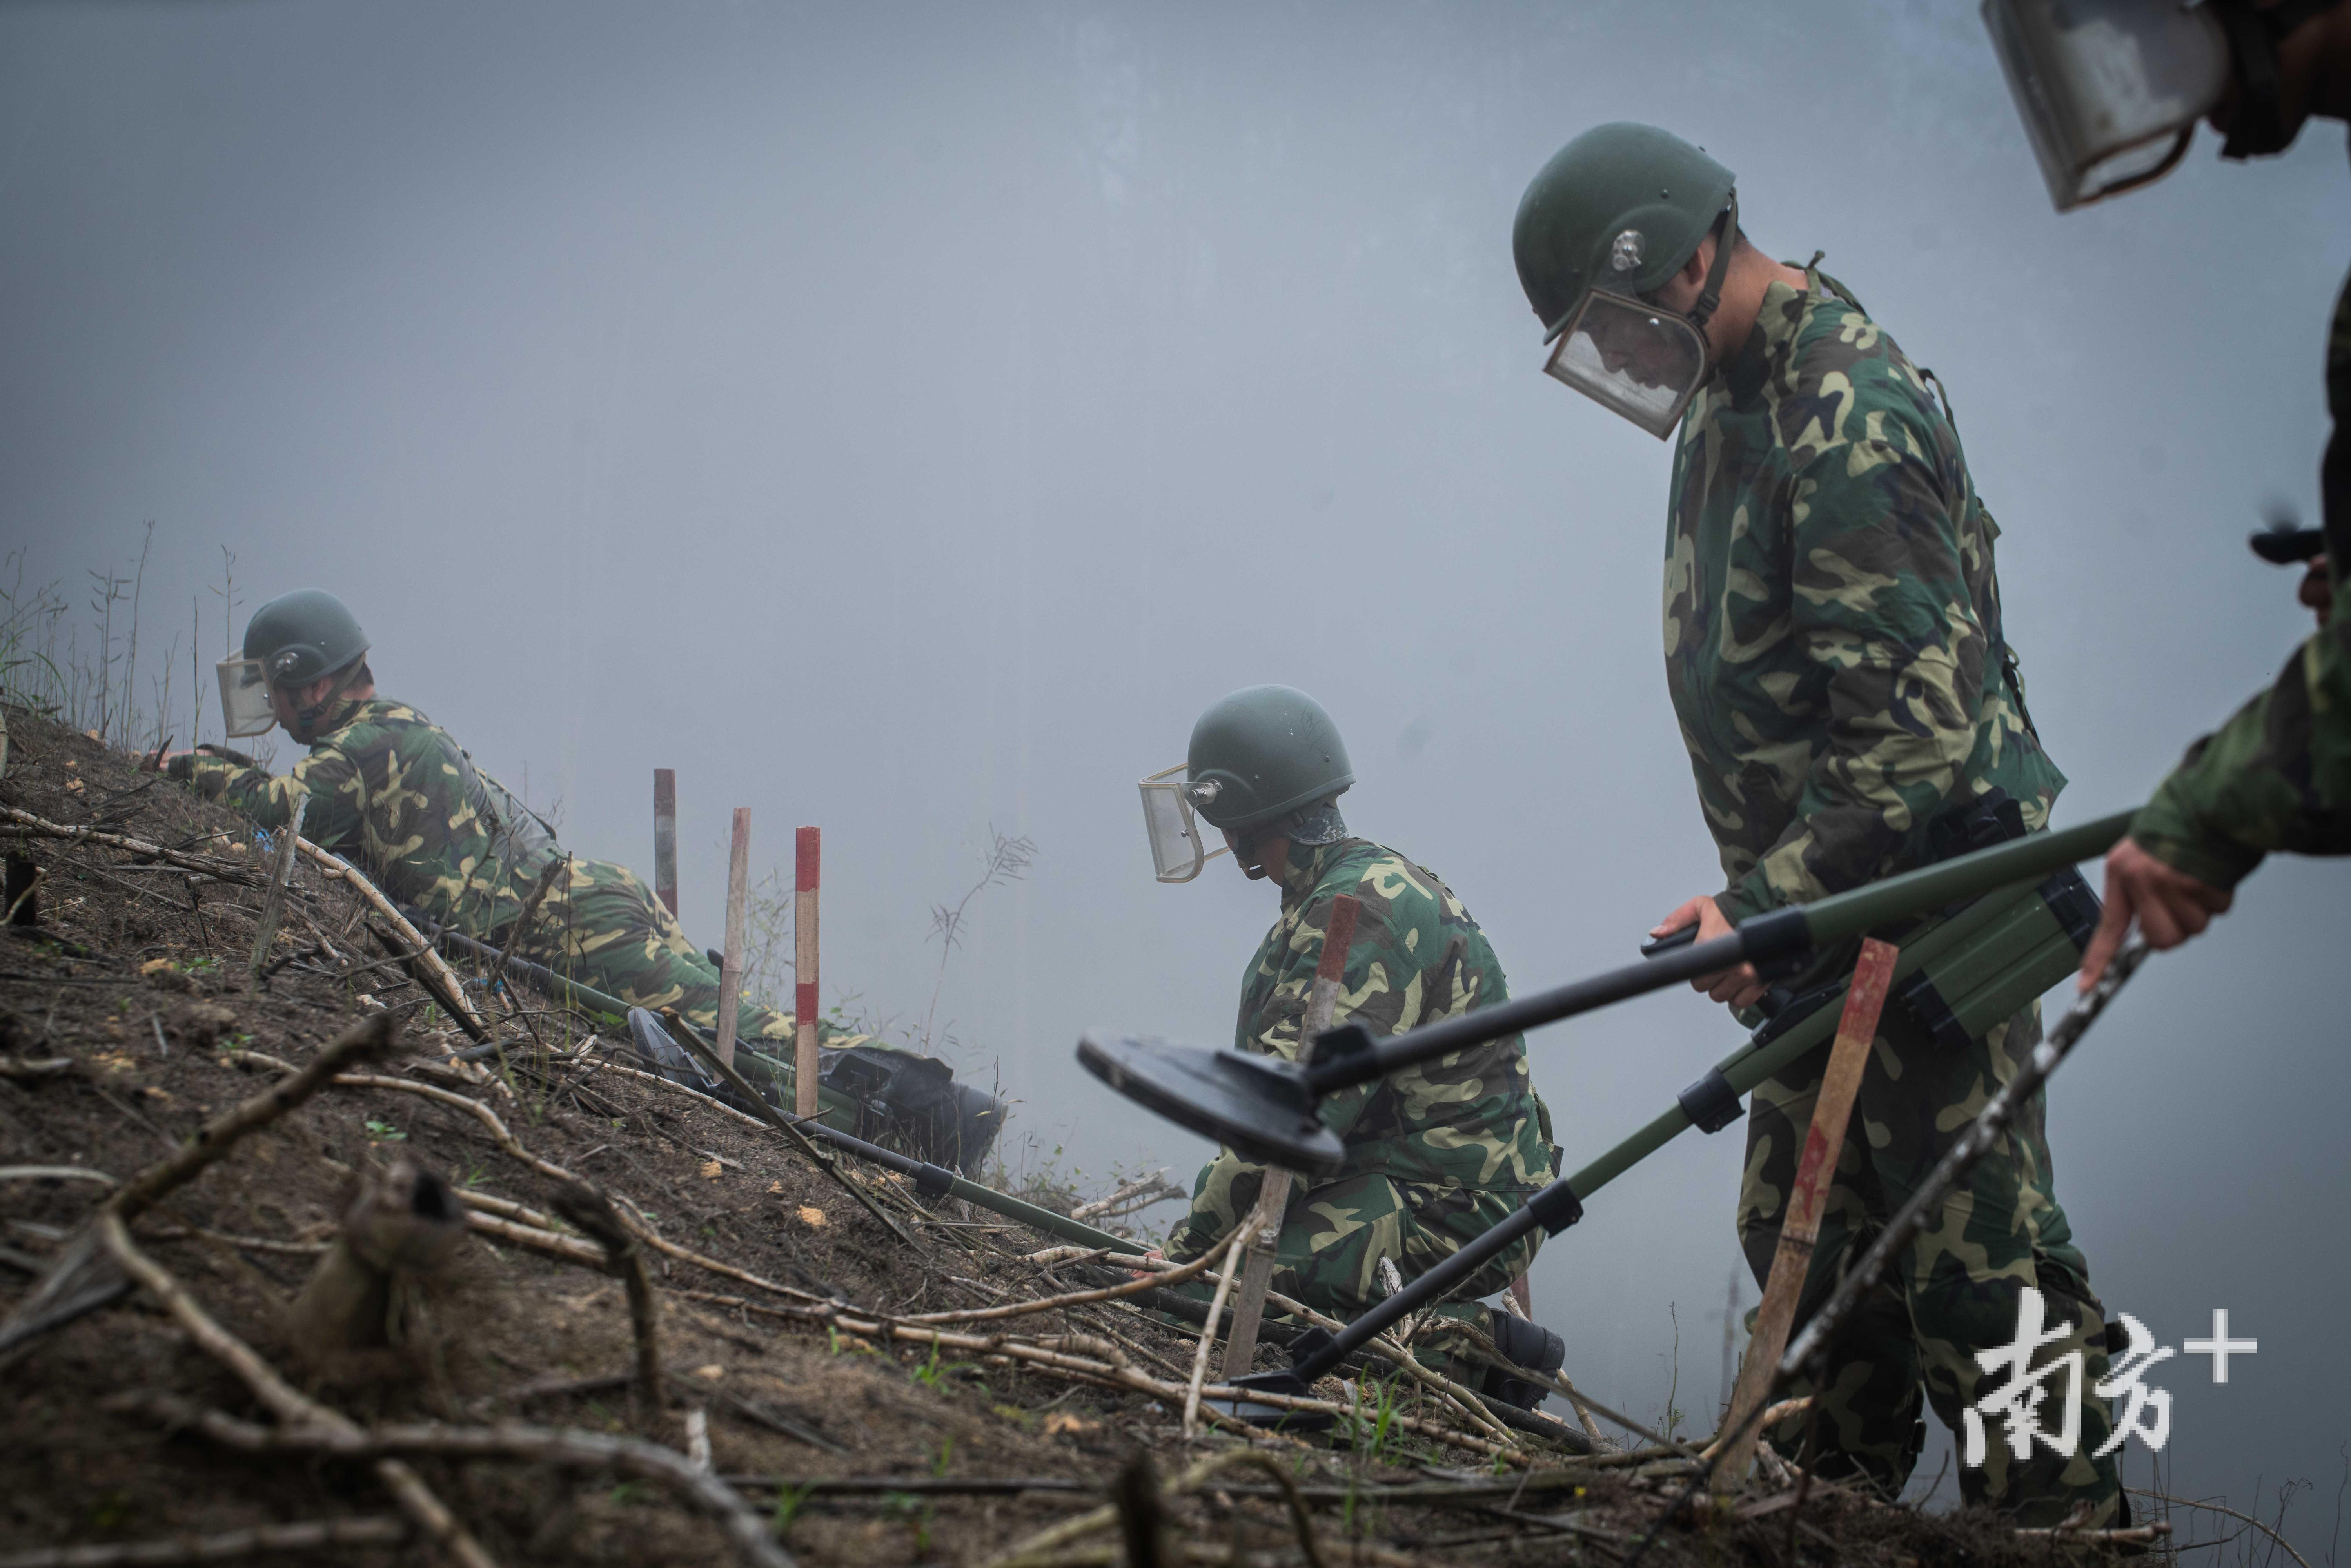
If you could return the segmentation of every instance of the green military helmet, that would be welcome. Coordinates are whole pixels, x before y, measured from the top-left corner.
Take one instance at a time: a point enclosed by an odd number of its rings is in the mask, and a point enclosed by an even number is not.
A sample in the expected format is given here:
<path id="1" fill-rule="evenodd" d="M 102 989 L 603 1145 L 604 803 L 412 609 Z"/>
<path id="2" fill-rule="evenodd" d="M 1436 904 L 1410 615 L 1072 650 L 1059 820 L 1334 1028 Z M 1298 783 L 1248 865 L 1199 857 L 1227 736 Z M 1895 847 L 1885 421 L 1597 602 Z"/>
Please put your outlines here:
<path id="1" fill-rule="evenodd" d="M 1345 747 L 1331 717 L 1313 698 L 1290 686 L 1265 684 L 1237 690 L 1212 706 L 1195 725 L 1187 750 L 1186 795 L 1203 818 L 1219 829 L 1246 830 L 1344 791 L 1355 781 Z"/>
<path id="2" fill-rule="evenodd" d="M 1698 148 L 1665 131 L 1629 121 L 1593 126 L 1566 144 L 1540 171 L 1526 189 L 1513 222 L 1514 259 L 1525 292 L 1550 340 L 1562 332 L 1587 291 L 1597 285 L 1623 295 L 1644 295 L 1666 283 L 1689 258 L 1729 204 L 1735 182 L 1732 172 Z"/>
<path id="3" fill-rule="evenodd" d="M 319 589 L 300 589 L 275 598 L 259 608 L 249 622 L 243 643 L 244 659 L 260 663 L 271 685 L 301 686 L 346 668 L 370 651 L 370 640 L 350 610 L 337 596 Z"/>

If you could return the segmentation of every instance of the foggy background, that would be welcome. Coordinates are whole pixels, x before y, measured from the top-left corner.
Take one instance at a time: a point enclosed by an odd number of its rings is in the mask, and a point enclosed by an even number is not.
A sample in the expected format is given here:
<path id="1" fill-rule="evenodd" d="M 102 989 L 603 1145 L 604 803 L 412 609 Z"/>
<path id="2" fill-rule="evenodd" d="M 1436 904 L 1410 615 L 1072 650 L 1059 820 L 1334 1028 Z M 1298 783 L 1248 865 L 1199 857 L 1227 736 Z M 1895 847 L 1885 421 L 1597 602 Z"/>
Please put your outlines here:
<path id="1" fill-rule="evenodd" d="M 1092 1174 L 1167 1164 L 1186 1182 L 1208 1146 L 1113 1096 L 1071 1061 L 1086 1025 L 1227 1042 L 1241 972 L 1276 904 L 1219 862 L 1190 886 L 1153 884 L 1134 781 L 1179 760 L 1196 713 L 1236 685 L 1290 682 L 1329 706 L 1356 760 L 1349 823 L 1440 871 L 1483 924 L 1520 990 L 1621 962 L 1662 912 L 1721 883 L 1662 682 L 1658 601 L 1668 448 L 1550 382 L 1508 250 L 1520 191 L 1562 141 L 1601 120 L 1649 119 L 1705 144 L 1737 172 L 1748 231 L 1776 256 L 1823 262 L 1948 388 L 2000 541 L 2009 626 L 2074 821 L 2142 799 L 2187 741 L 2272 677 L 2310 620 L 2242 541 L 2273 498 L 2315 517 L 2323 332 L 2351 249 L 2341 128 L 2314 123 L 2287 157 L 2224 167 L 2210 133 L 2164 184 L 2062 220 L 2052 213 L 1972 5 L 768 5 L 13 6 L 0 12 L 0 541 L 79 604 L 89 568 L 127 570 L 152 518 L 141 657 L 180 637 L 173 705 L 187 713 L 190 604 L 219 658 L 221 548 L 235 552 L 236 617 L 296 585 L 339 591 L 371 631 L 381 691 L 421 708 L 559 822 L 568 847 L 651 873 L 650 770 L 678 769 L 684 922 L 698 943 L 720 940 L 728 809 L 754 808 L 754 865 L 785 865 L 795 824 L 825 830 L 823 992 L 907 1027 L 941 981 L 928 911 L 973 880 L 991 828 L 1037 841 L 1030 879 L 979 896 L 940 989 L 945 1055 L 1021 1102 L 1008 1156 Z M 2262 1347 L 2216 1387 L 2200 1356 L 2155 1369 L 2175 1397 L 2169 1484 L 2249 1508 L 2289 1477 L 2317 1482 L 2286 1521 L 2307 1552 L 2327 1550 L 2351 1430 L 2343 1297 L 2342 866 L 2273 862 L 2210 937 L 2148 967 L 2052 1091 L 2064 1199 L 2105 1300 L 2175 1346 L 2221 1308 Z M 1535 1267 L 1537 1315 L 1568 1338 L 1568 1374 L 1635 1414 L 1716 1411 L 1742 1128 L 1683 1139 L 1606 1192 Z M 1740 1037 L 1721 1009 L 1678 992 L 1539 1033 L 1530 1050 L 1571 1168 L 1646 1120 Z"/>

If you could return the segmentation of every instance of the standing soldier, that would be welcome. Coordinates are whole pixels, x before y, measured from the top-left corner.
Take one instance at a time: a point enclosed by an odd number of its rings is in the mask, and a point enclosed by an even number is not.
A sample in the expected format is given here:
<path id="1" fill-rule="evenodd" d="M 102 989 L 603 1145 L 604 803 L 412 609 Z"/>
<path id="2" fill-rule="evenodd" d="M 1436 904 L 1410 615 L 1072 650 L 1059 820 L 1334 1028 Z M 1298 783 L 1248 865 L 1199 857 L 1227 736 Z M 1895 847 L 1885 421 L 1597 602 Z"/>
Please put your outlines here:
<path id="1" fill-rule="evenodd" d="M 1205 862 L 1189 813 L 1216 826 L 1246 876 L 1275 883 L 1281 912 L 1244 973 L 1235 1049 L 1296 1061 L 1303 1045 L 1301 1027 L 1335 898 L 1350 894 L 1361 906 L 1331 1022 L 1361 1024 L 1378 1039 L 1507 1000 L 1507 979 L 1481 929 L 1439 877 L 1393 851 L 1349 834 L 1335 800 L 1354 781 L 1346 750 L 1327 713 L 1308 695 L 1283 685 L 1257 685 L 1233 693 L 1206 711 L 1192 732 L 1182 783 L 1145 782 L 1182 804 L 1151 816 L 1162 880 L 1189 880 Z M 1271 1288 L 1319 1311 L 1351 1320 L 1386 1296 L 1378 1265 L 1387 1260 L 1407 1282 L 1507 1217 L 1554 1175 L 1548 1111 L 1532 1090 L 1520 1036 L 1515 1034 L 1322 1100 L 1319 1116 L 1345 1143 L 1346 1160 L 1333 1175 L 1291 1187 L 1279 1236 Z M 1446 1323 L 1472 1322 L 1518 1364 L 1555 1370 L 1564 1346 L 1548 1332 L 1477 1303 L 1524 1273 L 1541 1239 L 1533 1234 L 1474 1274 L 1434 1310 L 1415 1344 L 1425 1359 L 1441 1366 L 1463 1348 Z M 1190 1209 L 1165 1243 L 1169 1258 L 1194 1259 L 1228 1233 L 1256 1207 L 1266 1169 L 1225 1150 L 1200 1172 Z M 1489 1371 L 1487 1392 L 1539 1403 L 1540 1390 Z"/>
<path id="2" fill-rule="evenodd" d="M 2059 211 L 2143 184 L 2167 172 L 2183 156 L 2200 116 L 2226 137 L 2222 156 L 2236 160 L 2283 152 L 2312 114 L 2351 120 L 2351 5 L 2333 0 L 2210 0 L 2201 6 L 2108 5 L 2077 10 L 2038 0 L 1993 0 L 1985 16 Z M 2318 612 L 2322 628 L 2296 650 L 2273 685 L 2188 750 L 2105 860 L 2105 918 L 2084 961 L 2081 986 L 2093 985 L 2135 921 L 2150 946 L 2168 949 L 2199 933 L 2232 903 L 2234 887 L 2270 852 L 2351 853 L 2351 615 L 2341 612 L 2343 576 L 2351 569 L 2351 279 L 2338 298 L 2324 364 L 2333 433 L 2320 465 L 2326 581 L 2305 580 L 2302 601 Z"/>
<path id="3" fill-rule="evenodd" d="M 366 634 L 340 598 L 310 588 L 272 599 L 251 617 L 240 658 L 223 662 L 221 674 L 227 733 L 235 737 L 281 727 L 308 752 L 281 777 L 233 752 L 175 754 L 166 771 L 270 831 L 284 827 L 305 799 L 302 837 L 356 863 L 391 896 L 455 932 L 501 946 L 642 1009 L 673 1008 L 705 1034 L 715 1031 L 720 982 L 716 967 L 688 942 L 674 916 L 625 866 L 567 855 L 546 822 L 475 763 L 449 735 L 414 709 L 376 697 Z M 898 1131 L 925 1146 L 925 1156 L 974 1166 L 997 1132 L 1001 1113 L 987 1096 L 954 1082 L 944 1063 L 877 1046 L 865 1036 L 827 1031 L 828 1071 L 844 1050 L 859 1051 L 849 1075 L 865 1085 L 857 1100 L 884 1102 L 856 1132 Z M 788 1068 L 755 1048 L 764 1046 L 789 1061 L 795 1020 L 746 998 L 739 1011 L 737 1066 L 773 1097 Z M 545 878 L 547 885 L 528 922 L 523 908 Z"/>
<path id="4" fill-rule="evenodd" d="M 1619 122 L 1587 131 L 1552 158 L 1524 193 L 1512 236 L 1520 277 L 1553 347 L 1548 372 L 1663 439 L 1679 428 L 1664 549 L 1667 680 L 1729 886 L 1676 908 L 1652 935 L 1695 926 L 1705 940 L 1766 909 L 1810 901 L 1915 866 L 2001 816 L 2037 831 L 2064 781 L 2027 719 L 2015 660 L 2003 637 L 1991 517 L 1976 494 L 1954 426 L 1928 382 L 1844 287 L 1817 269 L 1772 262 L 1741 234 L 1731 171 L 1666 131 Z M 1916 1240 L 1838 1340 L 1834 1366 L 1814 1394 L 1813 1464 L 1898 1492 L 1923 1444 L 1922 1396 L 1952 1430 L 1991 1383 L 1975 1357 L 2014 1338 L 2022 1291 L 2037 1286 L 2068 1330 L 2035 1364 L 2081 1352 L 2079 1451 L 2015 1459 L 2002 1444 L 1960 1479 L 1964 1496 L 2030 1522 L 2112 1524 L 2121 1509 L 2106 1406 L 2092 1392 L 2105 1372 L 2104 1317 L 2053 1187 L 2039 1098 L 1977 1170 L 1943 1226 Z M 1798 1313 L 1800 1324 L 1928 1174 L 1983 1098 L 2010 1080 L 2040 1035 L 2034 1008 L 1951 1050 L 1898 1008 L 1887 1009 L 1854 1113 L 1869 1135 L 1846 1140 Z M 1754 1093 L 1738 1228 L 1755 1277 L 1765 1279 L 1827 1055 L 1826 1046 Z M 1695 982 L 1712 998 L 1745 1010 L 1766 998 L 1765 983 L 1745 967 Z M 1791 1451 L 1806 1429 L 1796 1418 L 1770 1434 Z"/>

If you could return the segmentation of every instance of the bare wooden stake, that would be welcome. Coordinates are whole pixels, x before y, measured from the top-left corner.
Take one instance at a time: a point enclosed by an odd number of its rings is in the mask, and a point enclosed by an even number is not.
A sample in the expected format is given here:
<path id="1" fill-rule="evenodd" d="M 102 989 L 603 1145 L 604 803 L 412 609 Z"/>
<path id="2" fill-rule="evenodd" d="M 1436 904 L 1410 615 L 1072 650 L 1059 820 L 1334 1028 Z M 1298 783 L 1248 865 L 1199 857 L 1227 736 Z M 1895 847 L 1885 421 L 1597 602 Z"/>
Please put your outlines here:
<path id="1" fill-rule="evenodd" d="M 716 1032 L 716 1051 L 721 1059 L 732 1066 L 738 1025 L 750 833 L 750 809 L 738 807 L 733 812 L 729 875 Z"/>
<path id="2" fill-rule="evenodd" d="M 672 768 L 655 768 L 653 778 L 654 856 L 654 892 L 674 917 L 678 914 L 676 852 L 675 773 Z"/>
<path id="3" fill-rule="evenodd" d="M 279 927 L 308 798 L 306 794 L 297 800 L 290 818 L 275 841 L 275 858 L 256 924 L 256 936 L 248 966 L 248 985 L 258 988 L 269 951 Z"/>
<path id="4" fill-rule="evenodd" d="M 1789 1197 L 1763 1299 L 1722 1431 L 1734 1434 L 1713 1474 L 1717 1493 L 1732 1491 L 1744 1482 L 1761 1426 L 1747 1418 L 1765 1402 L 1792 1327 L 1796 1306 L 1816 1244 L 1823 1208 L 1834 1176 L 1854 1102 L 1865 1070 L 1897 954 L 1895 946 L 1871 938 L 1863 943 Z"/>
<path id="5" fill-rule="evenodd" d="M 1280 1235 L 1295 1177 L 1288 1169 L 1269 1168 L 1263 1179 L 1256 1212 L 1257 1237 L 1248 1258 L 1235 1305 L 1222 1372 L 1228 1381 L 1251 1371 L 1266 1298 L 1278 1254 Z M 1300 1057 L 1302 1063 L 1314 1040 L 1331 1027 L 1360 909 L 1359 901 L 1343 894 L 1334 897 L 1301 1033 Z"/>
<path id="6" fill-rule="evenodd" d="M 801 826 L 796 835 L 795 962 L 795 1111 L 801 1117 L 815 1116 L 820 1110 L 820 1061 L 818 1035 L 819 900 L 820 861 L 820 830 L 813 826 Z"/>

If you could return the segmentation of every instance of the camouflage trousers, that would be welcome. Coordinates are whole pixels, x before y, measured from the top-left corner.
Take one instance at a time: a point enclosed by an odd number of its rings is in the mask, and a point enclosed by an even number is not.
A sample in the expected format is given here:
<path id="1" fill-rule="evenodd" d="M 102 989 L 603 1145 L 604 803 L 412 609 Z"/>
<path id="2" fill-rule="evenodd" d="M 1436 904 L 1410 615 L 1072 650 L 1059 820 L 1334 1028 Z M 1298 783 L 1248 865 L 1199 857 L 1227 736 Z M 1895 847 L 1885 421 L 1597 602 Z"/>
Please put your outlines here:
<path id="1" fill-rule="evenodd" d="M 611 862 L 573 858 L 568 878 L 559 873 L 517 955 L 633 1006 L 657 1010 L 673 1006 L 692 1024 L 707 1032 L 716 1029 L 720 989 L 720 971 L 690 942 L 667 907 L 629 869 Z M 746 997 L 737 1010 L 737 1039 L 747 1042 L 775 1042 L 766 1047 L 789 1060 L 796 1020 L 789 1015 Z M 820 1042 L 827 1048 L 860 1044 L 866 1039 L 820 1026 Z M 741 1062 L 749 1076 L 759 1077 L 759 1061 Z"/>
<path id="2" fill-rule="evenodd" d="M 1790 1391 L 1816 1396 L 1810 1449 L 1822 1474 L 1859 1479 L 1897 1494 L 1916 1465 L 1923 1437 L 1922 1402 L 1958 1434 L 1965 1409 L 2007 1381 L 1980 1368 L 1975 1354 L 2015 1341 L 2022 1289 L 2037 1285 L 2047 1301 L 2047 1327 L 2072 1330 L 2032 1357 L 2036 1370 L 2077 1351 L 2083 1356 L 2078 1450 L 2064 1456 L 2036 1441 L 2026 1461 L 2012 1458 L 2002 1416 L 1985 1417 L 1986 1464 L 1959 1472 L 1963 1500 L 2004 1510 L 2022 1524 L 2054 1525 L 2085 1502 L 2096 1527 L 2116 1523 L 2122 1506 L 2115 1457 L 2091 1458 L 2113 1433 L 2111 1411 L 2094 1388 L 2107 1374 L 2104 1313 L 2053 1189 L 2043 1103 L 2037 1095 L 1945 1205 L 1938 1221 L 1901 1253 L 1838 1335 L 1824 1387 L 1806 1383 Z M 1957 1053 L 1936 1047 L 1906 1015 L 1890 1008 L 1857 1096 L 1795 1320 L 1801 1328 L 2040 1039 L 2037 1004 Z M 1825 1045 L 1754 1092 L 1738 1221 L 1742 1248 L 1758 1281 L 1767 1279 L 1788 1194 L 1828 1059 Z M 2039 1422 L 2054 1436 L 2070 1382 L 2063 1371 L 2045 1380 Z M 1771 1431 L 1773 1446 L 1792 1456 L 1806 1440 L 1807 1419 L 1799 1416 Z"/>
<path id="3" fill-rule="evenodd" d="M 1407 1283 L 1515 1211 L 1523 1202 L 1522 1195 L 1449 1185 L 1405 1182 L 1366 1172 L 1316 1184 L 1293 1183 L 1278 1240 L 1270 1289 L 1342 1321 L 1351 1321 L 1388 1295 L 1376 1278 L 1379 1260 L 1389 1259 Z M 1267 1168 L 1223 1151 L 1197 1176 L 1191 1208 L 1171 1234 L 1164 1250 L 1176 1261 L 1196 1258 L 1232 1230 L 1257 1205 Z M 1539 1230 L 1496 1257 L 1461 1283 L 1429 1314 L 1414 1343 L 1418 1357 L 1441 1371 L 1461 1352 L 1461 1342 L 1447 1329 L 1451 1321 L 1485 1324 L 1485 1310 L 1476 1299 L 1500 1291 L 1529 1267 L 1542 1239 Z"/>

